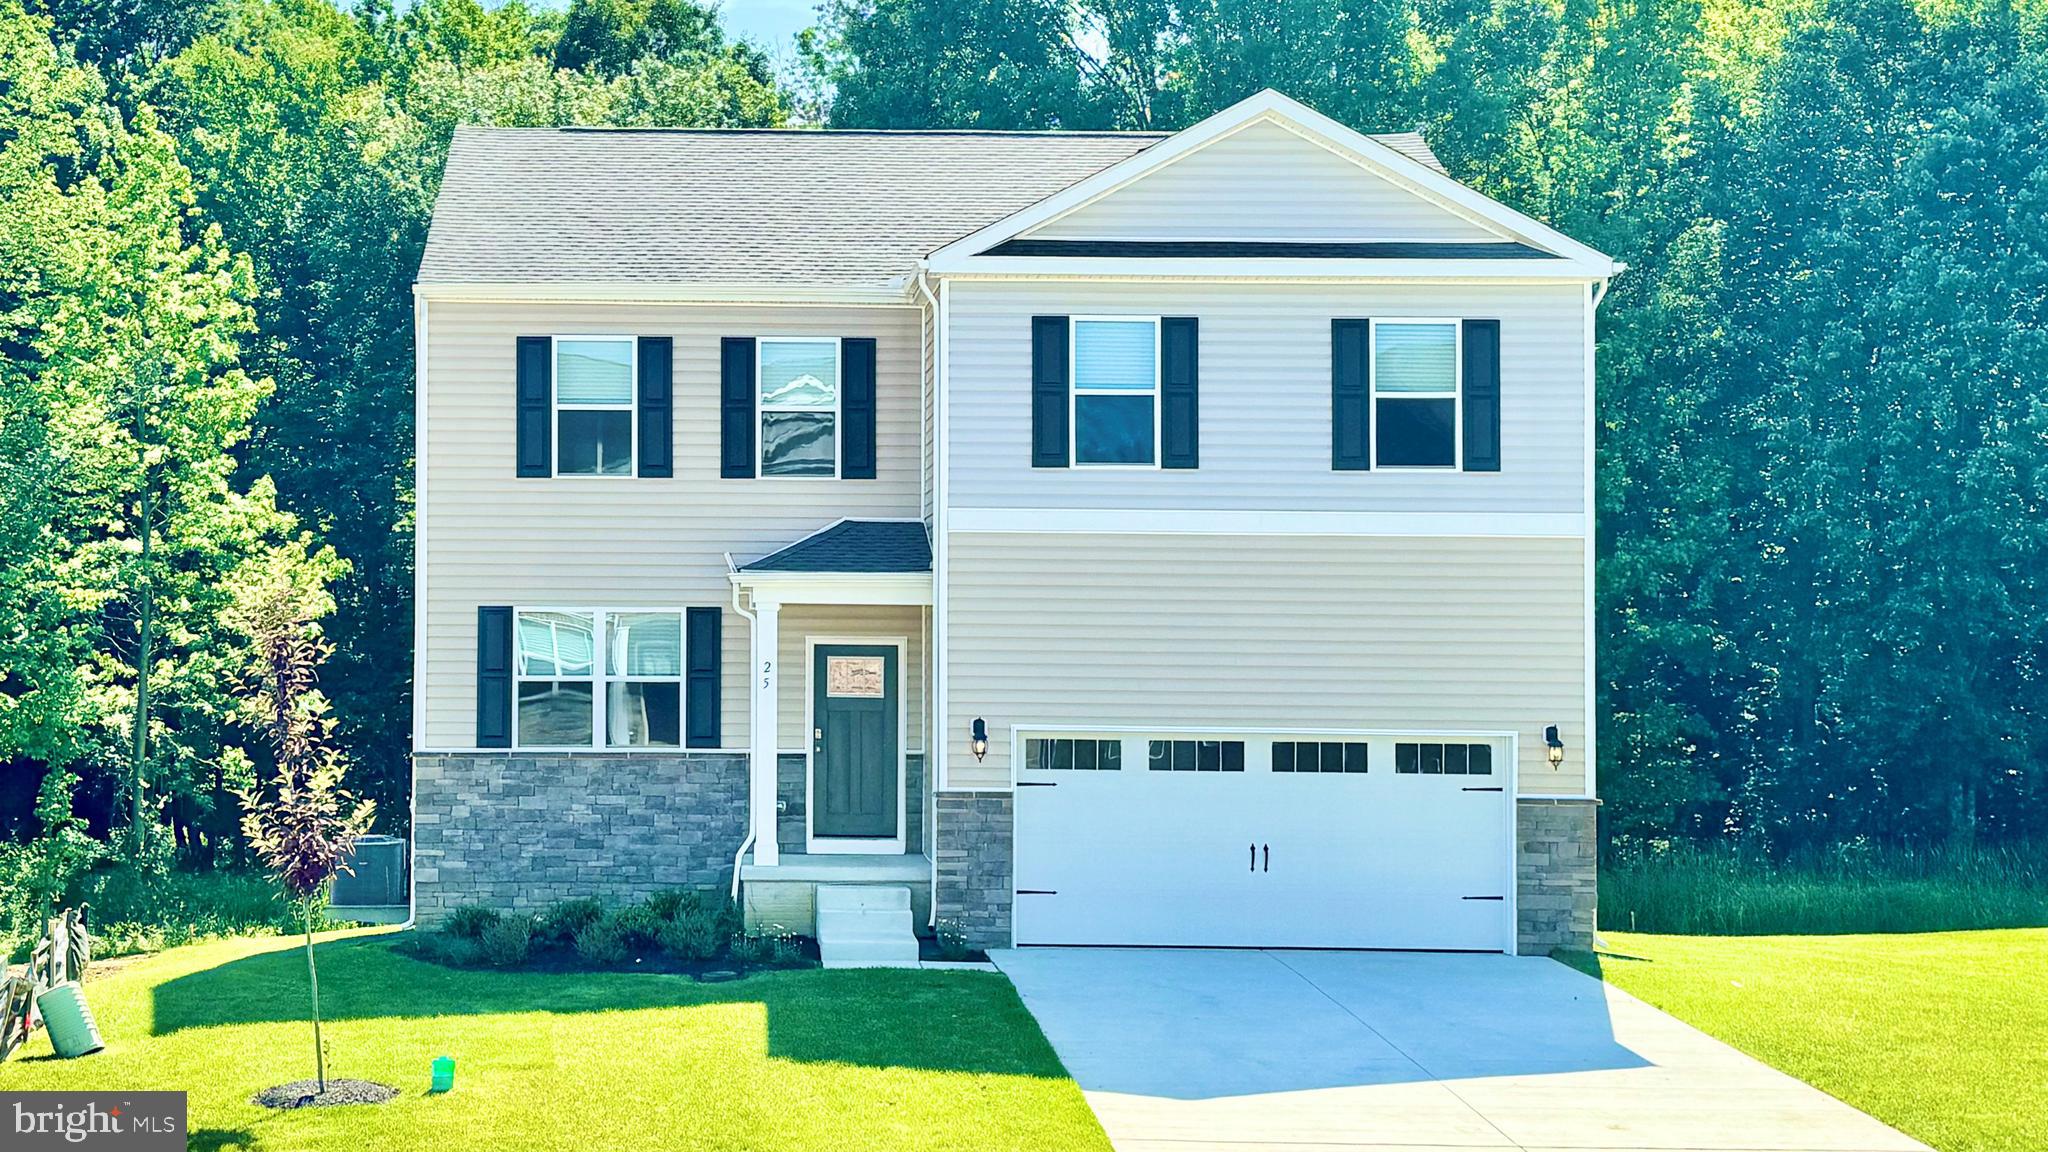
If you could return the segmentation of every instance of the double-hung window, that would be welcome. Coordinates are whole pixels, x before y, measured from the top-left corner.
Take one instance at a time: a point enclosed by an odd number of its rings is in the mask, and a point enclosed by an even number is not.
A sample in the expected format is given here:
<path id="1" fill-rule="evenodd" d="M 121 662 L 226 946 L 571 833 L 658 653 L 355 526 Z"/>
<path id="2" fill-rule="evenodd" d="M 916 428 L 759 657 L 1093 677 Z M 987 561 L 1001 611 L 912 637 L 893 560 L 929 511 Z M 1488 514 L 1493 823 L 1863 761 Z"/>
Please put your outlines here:
<path id="1" fill-rule="evenodd" d="M 518 610 L 515 627 L 516 744 L 524 748 L 621 748 L 682 746 L 683 654 L 683 613 L 671 610 L 586 611 L 580 610 Z"/>
<path id="2" fill-rule="evenodd" d="M 834 338 L 762 338 L 757 342 L 758 386 L 760 430 L 760 476 L 837 476 L 839 462 L 839 410 L 841 390 L 840 342 Z"/>
<path id="3" fill-rule="evenodd" d="M 1078 465 L 1155 465 L 1158 459 L 1160 363 L 1158 318 L 1077 318 L 1072 321 L 1071 350 L 1073 461 Z"/>
<path id="4" fill-rule="evenodd" d="M 1374 320 L 1370 363 L 1373 416 L 1374 466 L 1381 468 L 1458 468 L 1460 436 L 1459 323 L 1451 320 Z"/>
<path id="5" fill-rule="evenodd" d="M 637 417 L 634 392 L 636 347 L 634 339 L 618 337 L 555 337 L 554 358 L 557 476 L 632 476 Z"/>

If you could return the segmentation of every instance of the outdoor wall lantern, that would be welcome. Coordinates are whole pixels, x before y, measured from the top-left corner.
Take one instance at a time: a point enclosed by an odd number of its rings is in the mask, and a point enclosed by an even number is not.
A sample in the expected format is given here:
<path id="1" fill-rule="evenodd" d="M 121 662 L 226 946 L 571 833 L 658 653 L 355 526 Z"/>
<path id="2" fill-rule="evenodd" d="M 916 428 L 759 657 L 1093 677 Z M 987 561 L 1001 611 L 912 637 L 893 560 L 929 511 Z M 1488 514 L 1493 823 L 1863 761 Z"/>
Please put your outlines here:
<path id="1" fill-rule="evenodd" d="M 1544 733 L 1548 763 L 1554 768 L 1560 767 L 1564 759 L 1565 748 L 1560 736 L 1558 726 L 1554 724 L 1546 727 Z"/>
<path id="2" fill-rule="evenodd" d="M 972 721 L 971 730 L 970 749 L 978 763 L 983 760 L 988 750 L 988 736 L 987 729 L 984 719 L 977 717 Z"/>

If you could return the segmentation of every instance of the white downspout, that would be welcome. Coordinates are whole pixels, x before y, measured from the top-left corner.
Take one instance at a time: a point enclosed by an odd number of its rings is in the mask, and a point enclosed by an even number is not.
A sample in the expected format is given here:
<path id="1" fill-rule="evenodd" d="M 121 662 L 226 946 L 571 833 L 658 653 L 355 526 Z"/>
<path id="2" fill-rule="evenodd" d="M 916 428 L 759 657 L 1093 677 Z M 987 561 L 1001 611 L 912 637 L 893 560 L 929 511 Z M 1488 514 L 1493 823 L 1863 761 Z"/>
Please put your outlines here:
<path id="1" fill-rule="evenodd" d="M 931 691 L 926 694 L 926 789 L 933 810 L 932 840 L 938 839 L 937 797 L 947 746 L 944 700 L 945 694 L 943 613 L 945 602 L 943 587 L 945 532 L 945 424 L 943 419 L 945 360 L 947 349 L 946 312 L 931 287 L 929 273 L 921 266 L 914 283 L 932 313 L 933 352 L 932 517 L 934 584 L 927 657 L 933 669 Z M 939 882 L 936 844 L 925 844 L 929 867 L 928 927 L 936 927 Z"/>
<path id="2" fill-rule="evenodd" d="M 731 887 L 731 898 L 735 906 L 739 905 L 741 893 L 741 875 L 742 861 L 755 842 L 753 789 L 755 784 L 751 753 L 748 760 L 749 799 L 747 809 L 747 833 L 735 854 Z M 733 610 L 748 621 L 750 636 L 750 652 L 756 625 L 756 615 L 741 604 L 741 588 L 735 583 L 730 587 Z M 749 722 L 751 748 L 753 720 L 757 713 L 752 704 L 755 683 L 750 671 L 748 678 L 750 694 Z M 726 552 L 725 557 L 729 572 L 734 570 L 731 554 Z"/>

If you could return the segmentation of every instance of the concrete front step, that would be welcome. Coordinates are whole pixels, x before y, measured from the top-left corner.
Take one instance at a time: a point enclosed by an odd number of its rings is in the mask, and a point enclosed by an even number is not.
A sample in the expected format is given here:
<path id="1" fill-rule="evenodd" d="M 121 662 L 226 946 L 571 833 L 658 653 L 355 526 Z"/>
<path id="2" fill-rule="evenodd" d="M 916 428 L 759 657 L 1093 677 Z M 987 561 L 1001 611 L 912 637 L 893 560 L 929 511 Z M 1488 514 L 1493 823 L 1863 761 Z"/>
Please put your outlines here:
<path id="1" fill-rule="evenodd" d="M 817 909 L 820 914 L 855 911 L 909 911 L 911 904 L 909 886 L 886 884 L 818 884 L 816 892 Z"/>
<path id="2" fill-rule="evenodd" d="M 918 945 L 913 928 L 909 887 L 894 885 L 819 884 L 816 890 L 817 939 L 822 963 L 827 968 L 858 967 L 916 967 L 918 960 Z"/>

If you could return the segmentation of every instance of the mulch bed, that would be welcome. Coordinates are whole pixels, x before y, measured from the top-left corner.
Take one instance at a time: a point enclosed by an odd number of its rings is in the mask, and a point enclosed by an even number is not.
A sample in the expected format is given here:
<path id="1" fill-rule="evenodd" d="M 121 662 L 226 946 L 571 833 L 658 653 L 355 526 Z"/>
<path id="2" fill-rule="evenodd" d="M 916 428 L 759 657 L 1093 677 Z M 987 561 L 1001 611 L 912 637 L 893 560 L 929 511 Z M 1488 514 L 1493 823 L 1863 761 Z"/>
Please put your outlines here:
<path id="1" fill-rule="evenodd" d="M 377 1104 L 390 1101 L 399 1095 L 399 1089 L 376 1082 L 348 1079 L 329 1079 L 326 1093 L 320 1093 L 317 1080 L 302 1080 L 265 1089 L 254 1096 L 252 1102 L 268 1108 L 283 1109 L 360 1104 Z"/>

